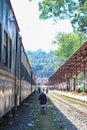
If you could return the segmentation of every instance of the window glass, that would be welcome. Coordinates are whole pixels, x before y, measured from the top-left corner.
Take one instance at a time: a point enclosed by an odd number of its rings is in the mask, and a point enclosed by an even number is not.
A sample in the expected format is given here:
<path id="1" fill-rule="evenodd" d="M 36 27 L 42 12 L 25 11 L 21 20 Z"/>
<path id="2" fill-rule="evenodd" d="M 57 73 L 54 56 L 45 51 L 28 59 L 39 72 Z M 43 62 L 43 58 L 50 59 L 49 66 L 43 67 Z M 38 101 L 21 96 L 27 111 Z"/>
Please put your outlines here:
<path id="1" fill-rule="evenodd" d="M 6 32 L 4 30 L 4 63 L 6 67 L 8 64 L 8 36 Z"/>
<path id="2" fill-rule="evenodd" d="M 8 8 L 6 6 L 6 25 L 8 25 Z"/>
<path id="3" fill-rule="evenodd" d="M 9 68 L 11 69 L 12 57 L 12 41 L 9 37 Z"/>
<path id="4" fill-rule="evenodd" d="M 0 19 L 4 17 L 2 17 L 3 7 L 3 0 L 0 0 Z"/>

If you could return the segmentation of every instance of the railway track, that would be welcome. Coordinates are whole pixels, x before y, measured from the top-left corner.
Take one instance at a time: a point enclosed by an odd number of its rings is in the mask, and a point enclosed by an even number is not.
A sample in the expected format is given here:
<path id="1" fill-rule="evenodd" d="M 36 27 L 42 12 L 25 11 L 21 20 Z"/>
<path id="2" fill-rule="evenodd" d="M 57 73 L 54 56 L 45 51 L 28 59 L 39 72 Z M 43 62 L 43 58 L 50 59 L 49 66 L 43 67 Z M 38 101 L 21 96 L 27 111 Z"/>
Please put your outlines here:
<path id="1" fill-rule="evenodd" d="M 69 120 L 74 124 L 77 129 L 81 130 L 85 129 L 83 130 L 87 130 L 87 107 L 83 106 L 80 104 L 78 104 L 67 99 L 66 99 L 58 94 L 59 93 L 54 92 L 50 92 L 48 95 L 48 96 L 59 110 L 65 115 L 68 119 Z M 85 128 L 82 128 L 83 127 Z"/>

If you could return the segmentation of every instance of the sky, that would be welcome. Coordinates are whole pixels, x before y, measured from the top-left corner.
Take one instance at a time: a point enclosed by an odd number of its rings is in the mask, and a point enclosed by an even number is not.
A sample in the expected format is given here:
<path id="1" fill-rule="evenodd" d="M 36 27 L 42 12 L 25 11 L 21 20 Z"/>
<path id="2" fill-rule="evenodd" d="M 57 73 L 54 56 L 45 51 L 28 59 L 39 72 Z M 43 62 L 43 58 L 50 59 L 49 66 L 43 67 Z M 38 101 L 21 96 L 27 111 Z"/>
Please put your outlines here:
<path id="1" fill-rule="evenodd" d="M 20 30 L 20 34 L 22 38 L 23 44 L 26 51 L 28 50 L 35 51 L 39 49 L 41 49 L 47 52 L 50 50 L 54 50 L 56 47 L 51 44 L 53 40 L 56 35 L 56 33 L 61 32 L 59 31 L 64 32 L 69 33 L 67 32 L 72 32 L 72 28 L 71 25 L 68 20 L 64 20 L 64 21 L 62 20 L 57 22 L 59 23 L 55 24 L 54 24 L 52 20 L 44 20 L 44 21 L 39 19 L 39 12 L 38 7 L 38 3 L 37 1 L 39 0 L 34 0 L 31 2 L 28 1 L 30 0 L 11 0 L 12 6 L 18 23 Z"/>

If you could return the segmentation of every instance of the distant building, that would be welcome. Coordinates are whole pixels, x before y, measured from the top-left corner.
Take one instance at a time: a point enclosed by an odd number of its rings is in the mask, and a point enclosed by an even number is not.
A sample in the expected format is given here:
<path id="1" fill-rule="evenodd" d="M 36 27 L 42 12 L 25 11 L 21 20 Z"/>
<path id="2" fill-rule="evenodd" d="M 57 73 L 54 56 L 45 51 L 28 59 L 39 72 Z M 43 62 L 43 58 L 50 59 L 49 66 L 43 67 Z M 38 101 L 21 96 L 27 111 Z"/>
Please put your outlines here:
<path id="1" fill-rule="evenodd" d="M 36 80 L 37 84 L 38 85 L 42 85 L 46 83 L 47 81 L 48 83 L 48 78 L 44 77 L 42 78 L 37 78 L 37 82 Z"/>

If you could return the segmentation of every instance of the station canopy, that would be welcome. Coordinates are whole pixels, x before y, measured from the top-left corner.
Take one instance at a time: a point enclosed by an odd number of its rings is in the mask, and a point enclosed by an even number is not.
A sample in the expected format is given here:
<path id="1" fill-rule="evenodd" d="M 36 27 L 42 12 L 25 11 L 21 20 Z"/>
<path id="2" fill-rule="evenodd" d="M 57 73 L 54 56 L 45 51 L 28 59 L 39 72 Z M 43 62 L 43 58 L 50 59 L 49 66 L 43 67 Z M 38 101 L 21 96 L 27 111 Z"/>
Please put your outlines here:
<path id="1" fill-rule="evenodd" d="M 49 77 L 47 85 L 48 84 L 52 84 L 64 82 L 69 78 L 75 75 L 77 75 L 81 72 L 86 72 L 87 70 L 87 40 L 86 42 L 82 44 L 82 45 L 69 59 L 59 68 L 57 70 L 54 74 Z"/>

